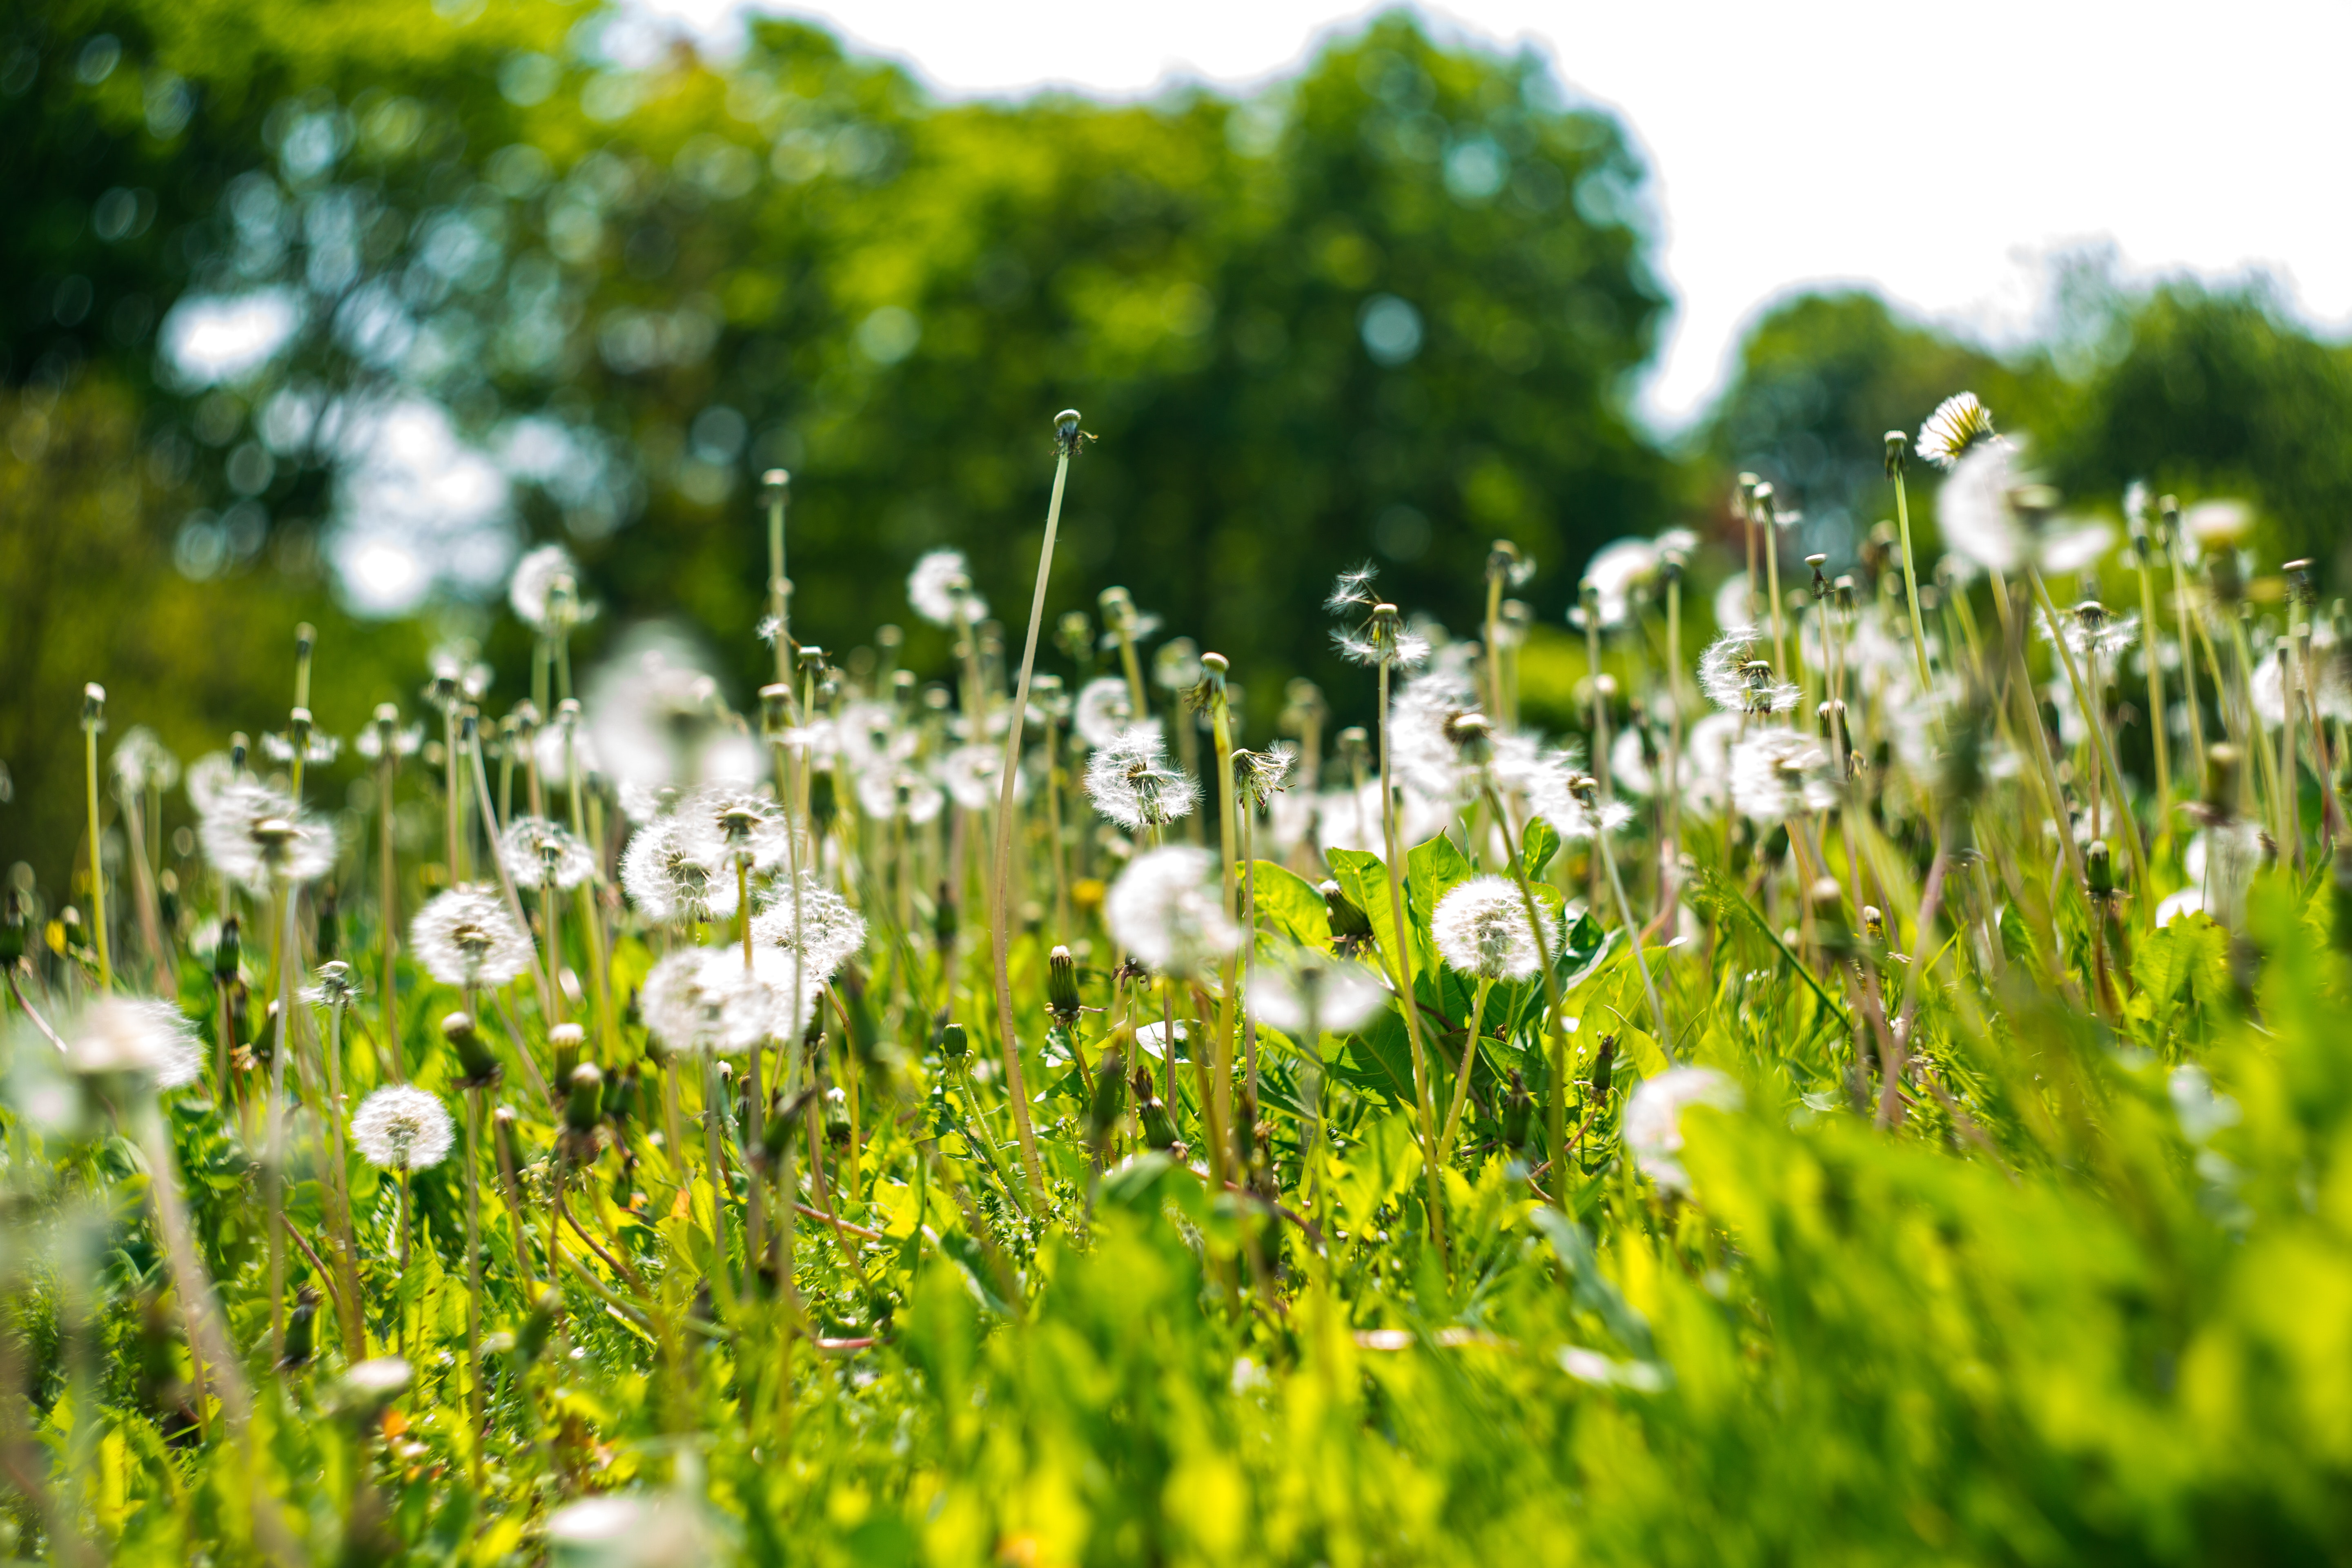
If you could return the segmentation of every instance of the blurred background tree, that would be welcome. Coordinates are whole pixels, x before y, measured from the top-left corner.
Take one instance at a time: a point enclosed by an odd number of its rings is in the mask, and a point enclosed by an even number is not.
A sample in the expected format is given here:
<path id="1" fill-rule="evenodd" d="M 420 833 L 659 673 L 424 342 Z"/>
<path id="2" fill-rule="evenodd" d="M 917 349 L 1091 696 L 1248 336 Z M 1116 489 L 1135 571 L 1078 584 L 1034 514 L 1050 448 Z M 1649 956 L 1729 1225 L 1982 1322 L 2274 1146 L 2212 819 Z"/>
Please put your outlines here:
<path id="1" fill-rule="evenodd" d="M 0 810 L 0 862 L 26 858 L 55 883 L 77 842 L 79 682 L 109 683 L 117 729 L 145 721 L 188 753 L 284 722 L 276 687 L 298 618 L 321 626 L 320 723 L 347 736 L 380 700 L 413 707 L 428 645 L 470 638 L 502 672 L 494 710 L 521 691 L 527 647 L 497 605 L 506 567 L 528 542 L 564 541 L 605 606 L 580 654 L 590 661 L 653 616 L 684 623 L 738 703 L 757 685 L 763 554 L 757 475 L 792 468 L 796 632 L 837 650 L 904 616 L 903 572 L 925 548 L 955 543 L 1008 616 L 1024 603 L 1050 469 L 1048 417 L 1076 405 L 1097 436 L 1073 486 L 1052 608 L 1087 607 L 1108 583 L 1234 661 L 1263 737 L 1286 676 L 1314 674 L 1352 719 L 1369 697 L 1330 658 L 1319 601 L 1332 569 L 1370 557 L 1401 603 L 1468 627 L 1490 540 L 1511 537 L 1545 566 L 1528 596 L 1556 623 L 1593 547 L 1678 519 L 1718 528 L 1730 475 L 1754 468 L 1810 514 L 1806 544 L 1841 559 L 1885 506 L 1878 440 L 1964 384 L 2047 442 L 2069 487 L 2105 499 L 2127 478 L 2256 495 L 2300 541 L 2335 540 L 2347 485 L 2346 353 L 2301 331 L 2260 291 L 2085 294 L 2068 341 L 1995 356 L 1859 292 L 1789 300 L 1759 322 L 1717 411 L 1680 443 L 1660 441 L 1628 412 L 1663 316 L 1640 166 L 1610 117 L 1577 105 L 1537 58 L 1436 44 L 1409 15 L 1385 16 L 1249 98 L 1181 88 L 1148 103 L 935 104 L 898 68 L 853 58 L 811 26 L 759 21 L 740 58 L 714 64 L 612 12 L 542 0 L 28 0 L 0 25 L 0 166 L 13 221 L 0 227 L 0 626 L 14 678 L 0 693 L 0 746 L 16 797 Z M 909 626 L 908 662 L 943 669 L 943 635 Z"/>

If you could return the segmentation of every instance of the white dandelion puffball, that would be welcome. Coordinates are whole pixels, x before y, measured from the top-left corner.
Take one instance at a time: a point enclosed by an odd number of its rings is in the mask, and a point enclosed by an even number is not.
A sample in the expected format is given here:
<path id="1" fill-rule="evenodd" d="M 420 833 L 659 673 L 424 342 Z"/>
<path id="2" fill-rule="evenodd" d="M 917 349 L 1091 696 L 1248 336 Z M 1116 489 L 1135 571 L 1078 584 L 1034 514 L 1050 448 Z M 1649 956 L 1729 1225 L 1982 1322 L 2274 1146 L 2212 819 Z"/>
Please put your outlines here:
<path id="1" fill-rule="evenodd" d="M 221 786 L 200 816 L 199 835 L 207 861 L 224 877 L 256 892 L 267 892 L 276 879 L 297 884 L 314 880 L 333 867 L 337 845 L 331 826 L 300 810 L 293 797 L 249 777 L 233 780 Z"/>
<path id="2" fill-rule="evenodd" d="M 519 885 L 538 886 L 551 880 L 559 890 L 569 891 L 587 881 L 595 872 L 595 857 L 569 828 L 543 817 L 526 816 L 513 819 L 500 837 L 499 852 L 509 874 Z"/>
<path id="3" fill-rule="evenodd" d="M 553 590 L 559 579 L 569 578 L 573 585 L 572 619 L 585 619 L 585 613 L 576 595 L 581 576 L 578 566 L 562 545 L 551 543 L 528 552 L 517 563 L 509 586 L 509 603 L 519 618 L 541 634 L 557 630 L 551 618 Z"/>
<path id="4" fill-rule="evenodd" d="M 1914 447 L 1920 457 L 1937 468 L 1950 470 L 1973 447 L 1998 440 L 1990 413 L 1973 393 L 1963 391 L 1946 398 L 1923 423 Z"/>
<path id="5" fill-rule="evenodd" d="M 795 1038 L 805 1029 L 811 1003 L 824 978 L 801 963 L 800 990 L 794 991 L 794 959 L 782 948 L 754 945 L 751 965 L 747 969 L 741 947 L 730 944 L 676 951 L 654 965 L 640 993 L 639 1009 L 650 1031 L 674 1052 L 737 1055 L 781 1039 Z"/>
<path id="6" fill-rule="evenodd" d="M 1433 937 L 1444 962 L 1459 972 L 1489 980 L 1517 980 L 1530 977 L 1540 970 L 1543 951 L 1535 925 L 1528 921 L 1524 893 L 1511 879 L 1486 874 L 1466 880 L 1447 892 L 1437 905 L 1433 917 Z"/>
<path id="7" fill-rule="evenodd" d="M 1157 721 L 1131 727 L 1089 754 L 1084 780 L 1085 791 L 1101 816 L 1131 832 L 1167 824 L 1191 814 L 1199 800 L 1199 786 L 1190 775 L 1168 766 Z"/>
<path id="8" fill-rule="evenodd" d="M 504 985 L 521 973 L 534 957 L 530 940 L 510 916 L 497 889 L 482 883 L 452 888 L 436 896 L 413 917 L 409 942 L 420 962 L 437 982 L 469 989 Z"/>
<path id="9" fill-rule="evenodd" d="M 1682 1193 L 1688 1190 L 1688 1176 L 1678 1157 L 1685 1144 L 1680 1123 L 1683 1111 L 1693 1105 L 1705 1105 L 1727 1111 L 1739 1110 L 1744 1099 L 1737 1083 L 1717 1070 L 1696 1067 L 1673 1068 L 1639 1084 L 1630 1098 L 1623 1115 L 1623 1141 L 1638 1168 L 1661 1188 Z"/>
<path id="10" fill-rule="evenodd" d="M 370 1163 L 380 1169 L 415 1171 L 436 1165 L 450 1153 L 455 1140 L 452 1118 L 438 1098 L 408 1085 L 381 1087 L 367 1096 L 352 1118 L 351 1131 L 354 1144 Z"/>
<path id="11" fill-rule="evenodd" d="M 1778 728 L 1756 731 L 1732 748 L 1729 785 L 1734 805 L 1744 816 L 1760 824 L 1777 824 L 1801 813 L 1830 811 L 1839 801 L 1833 764 L 1827 749 L 1811 736 Z"/>
<path id="12" fill-rule="evenodd" d="M 752 931 L 755 942 L 781 950 L 788 955 L 797 952 L 806 977 L 813 983 L 828 979 L 864 947 L 867 923 L 841 896 L 824 888 L 813 871 L 800 873 L 797 901 L 790 886 L 771 895 L 764 912 L 754 918 Z"/>
<path id="13" fill-rule="evenodd" d="M 1106 746 L 1137 721 L 1131 690 L 1124 679 L 1117 677 L 1100 677 L 1087 682 L 1079 691 L 1074 708 L 1073 729 L 1088 746 Z"/>
<path id="14" fill-rule="evenodd" d="M 1001 801 L 1003 754 L 997 746 L 975 743 L 957 747 L 941 761 L 940 778 L 947 793 L 957 806 L 968 812 L 995 808 Z M 1026 796 L 1026 781 L 1016 769 L 1013 790 L 1016 802 Z"/>
<path id="15" fill-rule="evenodd" d="M 198 1030 L 173 1001 L 109 995 L 89 1006 L 68 1029 L 67 1066 L 76 1073 L 94 1077 L 121 1074 L 143 1078 L 157 1089 L 177 1088 L 197 1081 L 204 1060 Z"/>
<path id="16" fill-rule="evenodd" d="M 2015 573 L 2026 559 L 2029 541 L 2026 531 L 2011 506 L 2010 494 L 2025 481 L 2019 470 L 2017 448 L 2003 441 L 1989 441 L 1979 445 L 1955 463 L 1937 494 L 1937 519 L 1947 550 L 1979 568 L 2007 574 Z"/>
<path id="17" fill-rule="evenodd" d="M 631 903 L 647 917 L 659 921 L 709 920 L 729 917 L 737 909 L 737 884 L 730 868 L 724 874 L 704 858 L 675 816 L 656 816 L 633 836 L 623 856 L 620 869 L 623 887 Z"/>
<path id="18" fill-rule="evenodd" d="M 1226 912 L 1216 880 L 1216 861 L 1208 850 L 1189 846 L 1171 846 L 1139 855 L 1108 889 L 1103 912 L 1113 937 L 1129 952 L 1154 970 L 1170 974 L 1196 974 L 1239 946 L 1243 933 Z"/>
<path id="19" fill-rule="evenodd" d="M 135 725 L 124 732 L 115 745 L 110 758 L 115 779 L 127 791 L 167 790 L 178 782 L 181 775 L 180 763 L 148 726 Z"/>
<path id="20" fill-rule="evenodd" d="M 1768 663 L 1759 657 L 1765 638 L 1758 627 L 1742 625 L 1729 627 L 1704 650 L 1697 669 L 1697 680 L 1704 692 L 1721 711 L 1755 715 L 1791 712 L 1800 700 L 1801 690 L 1795 683 L 1779 680 Z"/>
<path id="21" fill-rule="evenodd" d="M 1388 988 L 1364 965 L 1347 962 L 1316 962 L 1302 960 L 1293 963 L 1262 965 L 1247 995 L 1250 1011 L 1260 1022 L 1302 1041 L 1311 1027 L 1317 1034 L 1349 1034 L 1361 1028 L 1391 1000 Z"/>
<path id="22" fill-rule="evenodd" d="M 952 548 L 930 551 L 919 559 L 908 578 L 907 590 L 909 604 L 919 616 L 937 626 L 952 626 L 959 619 L 970 626 L 987 618 L 988 604 L 971 587 L 965 554 Z"/>

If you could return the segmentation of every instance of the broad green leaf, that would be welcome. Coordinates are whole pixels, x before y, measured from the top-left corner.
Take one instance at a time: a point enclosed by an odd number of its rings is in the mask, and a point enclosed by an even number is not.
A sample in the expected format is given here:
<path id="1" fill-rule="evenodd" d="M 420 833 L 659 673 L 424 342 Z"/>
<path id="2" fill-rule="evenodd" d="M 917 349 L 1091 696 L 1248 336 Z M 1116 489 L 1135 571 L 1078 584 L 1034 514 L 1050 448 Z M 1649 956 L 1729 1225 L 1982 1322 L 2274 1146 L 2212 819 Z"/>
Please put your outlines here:
<path id="1" fill-rule="evenodd" d="M 1561 841 L 1559 836 L 1548 821 L 1540 817 L 1530 819 L 1521 847 L 1521 866 L 1529 880 L 1538 879 L 1559 848 Z"/>
<path id="2" fill-rule="evenodd" d="M 1318 952 L 1328 952 L 1332 946 L 1328 907 L 1320 892 L 1302 877 L 1274 862 L 1261 859 L 1252 861 L 1251 871 L 1255 913 L 1261 930 L 1273 931 Z"/>

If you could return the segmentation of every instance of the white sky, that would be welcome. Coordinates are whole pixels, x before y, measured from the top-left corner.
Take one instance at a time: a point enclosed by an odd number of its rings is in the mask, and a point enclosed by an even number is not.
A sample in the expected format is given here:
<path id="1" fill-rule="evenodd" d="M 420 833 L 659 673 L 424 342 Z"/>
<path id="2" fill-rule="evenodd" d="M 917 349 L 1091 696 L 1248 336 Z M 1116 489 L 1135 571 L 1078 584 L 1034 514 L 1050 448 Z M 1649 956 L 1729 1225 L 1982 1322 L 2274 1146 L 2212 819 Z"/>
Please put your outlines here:
<path id="1" fill-rule="evenodd" d="M 1646 0 L 1450 0 L 1422 7 L 1440 28 L 1543 50 L 1572 89 L 1619 111 L 1651 166 L 1664 221 L 1663 264 L 1678 305 L 1643 409 L 1664 426 L 1685 423 L 1717 387 L 1743 325 L 1774 297 L 1802 285 L 1865 281 L 1911 307 L 1996 338 L 2022 331 L 2042 298 L 2045 259 L 2057 251 L 2112 240 L 2128 278 L 2191 268 L 2213 277 L 2270 268 L 2312 320 L 2339 329 L 2352 318 L 2352 224 L 2341 168 L 2352 146 L 2352 100 L 2342 73 L 2352 54 L 2352 7 L 2338 0 L 2241 0 L 2230 6 L 2157 1 L 1983 0 L 1948 5 L 1821 0 L 1674 5 Z M 1013 97 L 1048 83 L 1108 97 L 1146 95 L 1171 76 L 1248 86 L 1298 64 L 1328 29 L 1348 26 L 1374 10 L 1337 0 L 1171 0 L 1088 5 L 1015 0 L 830 0 L 766 7 L 824 21 L 862 50 L 898 58 L 943 96 Z M 635 0 L 636 6 L 721 42 L 740 0 Z"/>

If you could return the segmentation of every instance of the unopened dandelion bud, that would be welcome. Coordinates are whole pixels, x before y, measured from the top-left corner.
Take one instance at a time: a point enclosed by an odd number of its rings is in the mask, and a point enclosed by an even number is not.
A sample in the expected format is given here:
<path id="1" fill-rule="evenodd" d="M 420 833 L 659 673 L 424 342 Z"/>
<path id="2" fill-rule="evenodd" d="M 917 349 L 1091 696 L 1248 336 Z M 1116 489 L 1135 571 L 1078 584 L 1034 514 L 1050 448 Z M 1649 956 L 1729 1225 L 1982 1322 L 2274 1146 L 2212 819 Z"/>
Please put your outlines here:
<path id="1" fill-rule="evenodd" d="M 502 1078 L 502 1068 L 480 1034 L 475 1020 L 467 1013 L 460 1011 L 449 1014 L 441 1020 L 441 1030 L 457 1058 L 460 1067 L 459 1086 L 467 1088 L 483 1088 L 496 1085 Z"/>
<path id="2" fill-rule="evenodd" d="M 940 1031 L 940 1050 L 944 1062 L 954 1063 L 961 1061 L 969 1052 L 969 1038 L 965 1027 L 959 1024 L 949 1024 Z"/>
<path id="3" fill-rule="evenodd" d="M 814 835 L 821 840 L 827 836 L 838 814 L 838 805 L 834 774 L 829 770 L 813 773 L 809 781 L 809 811 Z"/>
<path id="4" fill-rule="evenodd" d="M 223 919 L 214 951 L 214 974 L 216 981 L 224 984 L 234 981 L 238 972 L 241 955 L 238 917 L 232 915 Z"/>
<path id="5" fill-rule="evenodd" d="M 1605 1100 L 1612 1087 L 1617 1038 L 1613 1033 L 1600 1036 L 1598 1051 L 1591 1071 L 1590 1083 L 1593 1098 Z"/>
<path id="6" fill-rule="evenodd" d="M 1345 951 L 1353 951 L 1370 942 L 1373 936 L 1368 914 L 1347 897 L 1335 880 L 1326 880 L 1318 887 L 1326 904 L 1330 931 L 1336 944 Z"/>
<path id="7" fill-rule="evenodd" d="M 2105 840 L 2094 840 L 2084 848 L 2085 875 L 2089 891 L 2094 899 L 2105 899 L 2115 892 L 2111 853 Z"/>
<path id="8" fill-rule="evenodd" d="M 86 684 L 84 691 L 84 703 L 80 722 L 83 729 L 93 733 L 103 731 L 105 727 L 104 711 L 107 697 L 105 689 L 101 685 L 94 682 Z"/>
<path id="9" fill-rule="evenodd" d="M 562 1082 L 569 1079 L 574 1068 L 579 1065 L 585 1040 L 585 1033 L 582 1025 L 567 1023 L 556 1026 L 550 1030 L 549 1042 L 554 1063 L 556 1081 Z"/>
<path id="10" fill-rule="evenodd" d="M 1901 430 L 1889 430 L 1884 435 L 1885 467 L 1887 477 L 1891 479 L 1900 476 L 1905 469 L 1909 442 L 1906 433 Z"/>
<path id="11" fill-rule="evenodd" d="M 1066 1026 L 1075 1022 L 1080 1015 L 1081 1001 L 1076 960 L 1066 946 L 1056 945 L 1049 954 L 1048 983 L 1049 1010 L 1055 1020 Z"/>
<path id="12" fill-rule="evenodd" d="M 565 1110 L 566 1125 L 574 1134 L 593 1131 L 601 1119 L 604 1074 L 593 1063 L 582 1063 L 568 1075 L 569 1092 Z"/>
<path id="13" fill-rule="evenodd" d="M 2203 813 L 2210 823 L 2224 823 L 2233 818 L 2240 794 L 2239 777 L 2243 755 L 2236 745 L 2227 742 L 2217 742 L 2208 748 L 2205 784 L 2202 799 Z"/>

